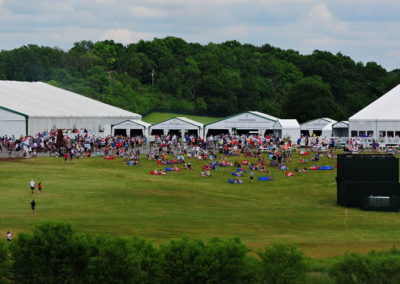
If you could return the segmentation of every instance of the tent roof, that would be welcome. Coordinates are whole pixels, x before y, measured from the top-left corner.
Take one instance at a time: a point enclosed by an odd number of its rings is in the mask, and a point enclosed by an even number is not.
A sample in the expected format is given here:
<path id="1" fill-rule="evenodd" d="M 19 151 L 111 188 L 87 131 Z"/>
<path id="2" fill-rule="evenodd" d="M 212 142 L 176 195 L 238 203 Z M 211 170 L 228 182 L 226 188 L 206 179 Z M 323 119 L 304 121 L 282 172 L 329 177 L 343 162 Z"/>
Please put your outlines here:
<path id="1" fill-rule="evenodd" d="M 10 110 L 22 113 L 31 117 L 99 117 L 126 118 L 141 119 L 141 115 L 124 110 L 69 91 L 40 82 L 0 81 L 0 105 Z"/>
<path id="2" fill-rule="evenodd" d="M 379 119 L 386 120 L 400 120 L 400 84 L 394 88 L 358 112 L 349 118 L 350 121 L 357 120 L 375 120 Z"/>
<path id="3" fill-rule="evenodd" d="M 176 118 L 186 122 L 190 124 L 196 125 L 197 126 L 201 128 L 205 125 L 201 123 L 185 117 L 176 117 Z"/>
<path id="4" fill-rule="evenodd" d="M 124 123 L 130 122 L 134 124 L 140 125 L 146 128 L 148 128 L 152 125 L 148 123 L 141 120 L 124 120 L 126 121 L 122 121 L 116 124 L 112 125 L 114 127 Z"/>
<path id="5" fill-rule="evenodd" d="M 168 119 L 154 124 L 150 126 L 154 129 L 160 124 L 167 122 L 171 120 L 177 119 L 184 122 L 195 126 L 201 128 L 203 128 L 203 124 L 199 122 L 193 120 L 185 117 L 175 117 Z"/>
<path id="6" fill-rule="evenodd" d="M 322 128 L 322 132 L 323 131 L 329 130 L 327 131 L 332 130 L 333 125 L 337 123 L 336 122 L 333 122 L 329 123 Z"/>
<path id="7" fill-rule="evenodd" d="M 346 121 L 340 121 L 338 122 L 333 124 L 332 127 L 333 128 L 343 128 L 348 127 L 348 123 L 350 122 Z"/>
<path id="8" fill-rule="evenodd" d="M 274 124 L 278 123 L 280 124 L 282 128 L 291 129 L 300 129 L 300 125 L 296 119 L 278 119 L 276 123 Z"/>
<path id="9" fill-rule="evenodd" d="M 278 118 L 267 114 L 256 111 L 247 111 L 250 113 L 266 118 L 270 120 L 274 120 L 274 121 L 278 119 Z"/>
<path id="10" fill-rule="evenodd" d="M 326 118 L 317 118 L 303 123 L 300 125 L 305 125 L 317 120 L 321 120 L 319 119 L 327 121 L 329 123 L 334 123 L 338 122 L 330 118 L 324 117 Z"/>
<path id="11" fill-rule="evenodd" d="M 262 118 L 272 121 L 276 121 L 278 118 L 275 117 L 267 114 L 256 111 L 247 111 L 243 112 L 228 116 L 217 120 L 206 124 L 204 125 L 207 126 L 223 121 L 243 114 L 249 113 Z"/>

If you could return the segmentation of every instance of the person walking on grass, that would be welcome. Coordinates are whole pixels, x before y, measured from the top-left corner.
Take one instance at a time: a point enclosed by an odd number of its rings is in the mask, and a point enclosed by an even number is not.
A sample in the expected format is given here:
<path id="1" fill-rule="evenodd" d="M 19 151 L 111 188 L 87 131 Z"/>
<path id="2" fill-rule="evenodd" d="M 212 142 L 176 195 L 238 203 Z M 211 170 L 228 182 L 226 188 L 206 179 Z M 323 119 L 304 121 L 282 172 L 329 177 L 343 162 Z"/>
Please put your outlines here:
<path id="1" fill-rule="evenodd" d="M 38 184 L 38 193 L 40 194 L 42 191 L 42 185 L 41 180 Z"/>
<path id="2" fill-rule="evenodd" d="M 31 203 L 32 215 L 34 215 L 34 211 L 36 206 L 36 203 L 33 199 L 32 202 L 31 201 L 30 205 Z"/>
<path id="3" fill-rule="evenodd" d="M 34 192 L 35 187 L 35 183 L 33 179 L 30 181 L 30 187 L 32 195 Z"/>

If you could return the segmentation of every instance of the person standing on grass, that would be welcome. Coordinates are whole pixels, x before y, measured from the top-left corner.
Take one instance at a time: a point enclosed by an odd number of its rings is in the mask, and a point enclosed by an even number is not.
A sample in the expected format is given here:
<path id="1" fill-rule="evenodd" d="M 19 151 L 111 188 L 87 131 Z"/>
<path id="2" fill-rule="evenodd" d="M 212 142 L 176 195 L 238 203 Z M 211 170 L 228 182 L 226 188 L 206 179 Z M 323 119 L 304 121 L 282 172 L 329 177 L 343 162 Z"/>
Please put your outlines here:
<path id="1" fill-rule="evenodd" d="M 6 235 L 7 239 L 7 242 L 10 242 L 12 238 L 11 233 L 8 231 Z"/>
<path id="2" fill-rule="evenodd" d="M 253 182 L 254 176 L 253 170 L 252 172 L 251 170 L 250 177 L 250 182 Z"/>
<path id="3" fill-rule="evenodd" d="M 42 185 L 41 180 L 38 184 L 38 193 L 40 194 L 42 190 Z"/>
<path id="4" fill-rule="evenodd" d="M 33 195 L 35 187 L 35 183 L 33 179 L 30 181 L 31 194 L 32 193 Z"/>
<path id="5" fill-rule="evenodd" d="M 31 203 L 32 215 L 34 215 L 34 211 L 36 206 L 36 203 L 33 199 L 32 202 L 31 201 L 30 205 Z"/>

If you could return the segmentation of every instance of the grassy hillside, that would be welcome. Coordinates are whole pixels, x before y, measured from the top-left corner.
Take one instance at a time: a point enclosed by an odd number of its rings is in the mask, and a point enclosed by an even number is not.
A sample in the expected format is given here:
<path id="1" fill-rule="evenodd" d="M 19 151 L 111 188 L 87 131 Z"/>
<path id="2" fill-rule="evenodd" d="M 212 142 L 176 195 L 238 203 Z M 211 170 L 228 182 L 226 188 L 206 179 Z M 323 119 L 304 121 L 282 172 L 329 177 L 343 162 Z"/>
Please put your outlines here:
<path id="1" fill-rule="evenodd" d="M 98 158 L 88 158 L 76 160 L 71 165 L 58 158 L 36 158 L 9 162 L 4 159 L 0 161 L 0 231 L 4 235 L 9 229 L 15 237 L 17 232 L 28 231 L 42 220 L 59 220 L 73 222 L 81 232 L 110 234 L 114 236 L 139 235 L 161 243 L 173 238 L 185 236 L 207 239 L 214 236 L 225 238 L 237 236 L 252 248 L 261 248 L 273 242 L 295 242 L 308 256 L 325 257 L 341 254 L 347 250 L 365 252 L 374 249 L 389 248 L 399 243 L 400 231 L 400 219 L 398 213 L 365 212 L 358 209 L 347 209 L 336 205 L 336 171 L 312 171 L 289 178 L 277 168 L 271 168 L 271 174 L 276 180 L 268 182 L 258 181 L 259 172 L 254 183 L 250 183 L 248 174 L 244 177 L 245 185 L 226 183 L 234 168 L 220 168 L 212 173 L 210 178 L 200 177 L 201 161 L 191 160 L 194 169 L 171 174 L 167 176 L 153 176 L 148 172 L 161 167 L 154 161 L 141 160 L 139 166 L 127 166 L 121 159 L 105 160 Z M 32 195 L 29 188 L 29 181 L 33 178 L 36 182 L 43 181 L 43 192 L 40 196 L 37 192 Z M 33 198 L 37 203 L 36 213 L 33 217 L 29 205 Z M 333 165 L 336 161 L 323 158 L 319 165 Z M 296 162 L 287 164 L 293 170 Z M 240 157 L 230 159 L 241 161 Z"/>
<path id="2" fill-rule="evenodd" d="M 220 117 L 197 116 L 195 115 L 188 115 L 176 113 L 168 113 L 154 112 L 142 118 L 143 121 L 154 124 L 171 118 L 176 117 L 182 116 L 199 122 L 205 124 L 218 120 Z"/>

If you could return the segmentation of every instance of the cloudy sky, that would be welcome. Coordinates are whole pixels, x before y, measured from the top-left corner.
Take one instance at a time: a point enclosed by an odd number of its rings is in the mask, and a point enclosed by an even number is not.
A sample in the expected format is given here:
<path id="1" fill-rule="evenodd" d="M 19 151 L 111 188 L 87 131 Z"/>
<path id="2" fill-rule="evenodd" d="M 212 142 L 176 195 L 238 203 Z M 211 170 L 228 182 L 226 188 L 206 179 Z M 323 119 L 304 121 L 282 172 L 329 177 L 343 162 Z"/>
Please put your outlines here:
<path id="1" fill-rule="evenodd" d="M 74 42 L 85 40 L 97 41 L 111 39 L 124 44 L 134 43 L 141 39 L 150 40 L 156 37 L 175 36 L 180 37 L 189 42 L 198 42 L 204 44 L 235 39 L 243 43 L 251 43 L 258 46 L 267 43 L 280 48 L 297 50 L 306 55 L 317 49 L 330 51 L 334 53 L 340 52 L 364 63 L 374 61 L 389 70 L 400 68 L 400 1 L 396 0 L 221 0 L 59 0 L 0 0 L 0 49 L 7 50 L 30 44 L 35 44 L 61 48 L 67 50 L 72 47 Z"/>

